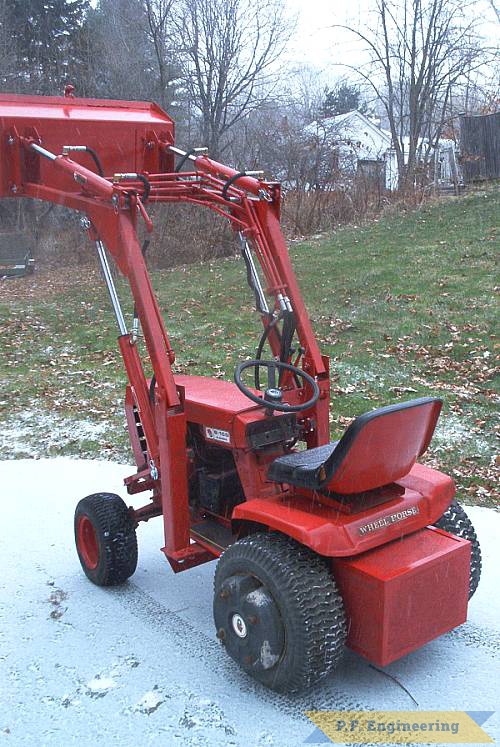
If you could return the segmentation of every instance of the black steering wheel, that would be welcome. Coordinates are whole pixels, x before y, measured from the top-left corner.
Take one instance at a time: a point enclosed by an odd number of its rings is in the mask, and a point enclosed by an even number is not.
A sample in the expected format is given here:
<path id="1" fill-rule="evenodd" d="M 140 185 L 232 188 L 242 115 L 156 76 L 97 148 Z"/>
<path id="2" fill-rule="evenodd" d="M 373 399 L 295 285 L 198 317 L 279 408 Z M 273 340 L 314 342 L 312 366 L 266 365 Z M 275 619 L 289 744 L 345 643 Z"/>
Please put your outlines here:
<path id="1" fill-rule="evenodd" d="M 318 400 L 320 393 L 318 384 L 311 376 L 301 369 L 290 364 L 274 360 L 260 360 L 250 360 L 240 363 L 235 370 L 234 381 L 241 392 L 255 403 L 266 406 L 270 409 L 282 412 L 298 412 L 306 410 L 313 406 Z M 282 401 L 282 391 L 276 381 L 276 371 L 285 370 L 292 372 L 297 377 L 308 383 L 311 387 L 313 392 L 311 398 L 305 402 L 297 405 L 291 405 Z M 259 396 L 243 383 L 241 376 L 245 369 L 267 367 L 268 377 L 268 384 L 263 397 Z"/>

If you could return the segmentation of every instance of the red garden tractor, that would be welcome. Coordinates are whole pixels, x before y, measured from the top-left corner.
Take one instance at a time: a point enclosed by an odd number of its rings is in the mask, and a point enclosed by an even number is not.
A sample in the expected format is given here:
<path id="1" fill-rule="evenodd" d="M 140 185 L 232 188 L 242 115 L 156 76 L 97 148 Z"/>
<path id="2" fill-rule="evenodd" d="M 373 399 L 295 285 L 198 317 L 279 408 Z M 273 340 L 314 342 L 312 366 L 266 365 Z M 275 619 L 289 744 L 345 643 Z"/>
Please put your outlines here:
<path id="1" fill-rule="evenodd" d="M 174 144 L 174 122 L 158 107 L 150 103 L 77 99 L 69 87 L 65 97 L 0 96 L 0 197 L 32 197 L 78 210 L 84 226 L 95 245 L 118 325 L 118 341 L 129 383 L 125 395 L 126 417 L 137 470 L 124 481 L 129 495 L 145 494 L 144 506 L 130 509 L 119 496 L 100 492 L 79 501 L 75 516 L 76 545 L 84 573 L 101 587 L 126 582 L 138 564 L 136 531 L 141 522 L 162 516 L 165 544 L 162 549 L 175 573 L 217 558 L 213 605 L 216 633 L 227 653 L 248 673 L 267 686 L 282 692 L 299 691 L 335 669 L 345 645 L 382 667 L 466 621 L 468 598 L 474 593 L 480 577 L 480 550 L 471 522 L 455 499 L 453 479 L 416 461 L 429 446 L 443 403 L 432 396 L 390 405 L 356 417 L 338 442 L 329 441 L 329 360 L 320 351 L 294 275 L 280 225 L 280 187 L 257 172 L 237 171 L 211 159 L 205 149 L 179 150 Z M 146 205 L 174 202 L 206 207 L 226 218 L 235 232 L 255 306 L 264 327 L 253 359 L 237 363 L 233 382 L 202 376 L 173 374 L 174 355 L 152 287 L 138 236 L 139 222 L 153 230 Z M 133 319 L 125 320 L 108 262 L 108 252 L 129 283 L 135 303 Z M 144 343 L 154 375 L 146 377 L 140 351 Z"/>

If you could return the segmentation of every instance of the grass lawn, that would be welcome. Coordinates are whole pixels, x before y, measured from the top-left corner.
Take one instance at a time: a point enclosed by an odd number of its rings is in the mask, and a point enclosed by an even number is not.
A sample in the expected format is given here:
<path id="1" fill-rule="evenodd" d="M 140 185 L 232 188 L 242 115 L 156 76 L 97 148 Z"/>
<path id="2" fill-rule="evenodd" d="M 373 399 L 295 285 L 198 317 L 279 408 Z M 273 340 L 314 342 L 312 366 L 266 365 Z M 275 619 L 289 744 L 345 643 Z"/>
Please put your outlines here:
<path id="1" fill-rule="evenodd" d="M 332 358 L 332 433 L 340 433 L 352 416 L 377 406 L 429 394 L 441 396 L 446 402 L 441 420 L 426 461 L 454 475 L 461 499 L 468 504 L 495 505 L 495 414 L 498 395 L 494 390 L 496 293 L 495 261 L 499 248 L 500 189 L 496 188 L 459 199 L 450 199 L 413 212 L 385 218 L 366 225 L 339 230 L 333 237 L 292 244 L 290 251 L 302 291 L 322 347 Z M 33 277 L 0 282 L 0 459 L 61 454 L 130 460 L 122 406 L 125 378 L 116 344 L 116 330 L 105 288 L 95 267 L 39 269 Z M 177 360 L 176 370 L 231 378 L 237 361 L 253 355 L 261 328 L 258 316 L 252 312 L 252 295 L 248 289 L 242 260 L 234 258 L 156 272 L 153 278 Z M 123 282 L 119 282 L 128 313 L 132 307 Z"/>

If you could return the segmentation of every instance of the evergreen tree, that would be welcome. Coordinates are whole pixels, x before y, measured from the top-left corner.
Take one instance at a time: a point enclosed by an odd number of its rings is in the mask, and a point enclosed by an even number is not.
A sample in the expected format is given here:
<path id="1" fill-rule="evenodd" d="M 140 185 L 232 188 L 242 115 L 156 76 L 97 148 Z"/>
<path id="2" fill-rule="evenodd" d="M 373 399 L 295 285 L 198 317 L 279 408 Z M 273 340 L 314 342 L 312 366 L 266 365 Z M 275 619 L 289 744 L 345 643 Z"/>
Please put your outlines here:
<path id="1" fill-rule="evenodd" d="M 336 86 L 335 88 L 326 90 L 324 101 L 321 107 L 320 114 L 322 118 L 330 117 L 356 110 L 366 114 L 367 106 L 362 100 L 360 89 L 356 86 L 343 82 Z"/>
<path id="2" fill-rule="evenodd" d="M 79 67 L 77 39 L 81 32 L 89 7 L 89 0 L 6 0 L 5 5 L 6 16 L 4 21 L 11 35 L 13 52 L 18 73 L 16 90 L 42 94 L 62 94 L 71 72 Z"/>

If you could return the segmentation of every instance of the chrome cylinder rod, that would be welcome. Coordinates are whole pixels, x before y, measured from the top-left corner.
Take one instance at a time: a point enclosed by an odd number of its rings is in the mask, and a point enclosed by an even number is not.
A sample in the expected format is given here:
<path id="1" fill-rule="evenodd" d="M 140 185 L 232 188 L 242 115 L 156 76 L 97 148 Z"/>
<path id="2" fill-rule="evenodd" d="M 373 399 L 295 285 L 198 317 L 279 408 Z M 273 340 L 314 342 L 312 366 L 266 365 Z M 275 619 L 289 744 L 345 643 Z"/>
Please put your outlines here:
<path id="1" fill-rule="evenodd" d="M 120 335 L 126 335 L 128 332 L 114 283 L 106 254 L 105 246 L 101 240 L 96 240 L 96 246 L 104 278 L 106 283 L 120 333 Z"/>
<path id="2" fill-rule="evenodd" d="M 57 157 L 56 155 L 45 149 L 35 143 L 31 143 L 31 149 L 38 153 L 40 155 L 50 160 L 55 161 Z"/>
<path id="3" fill-rule="evenodd" d="M 192 161 L 196 161 L 197 157 L 201 155 L 206 155 L 208 152 L 208 148 L 204 147 L 192 148 L 191 152 L 183 150 L 175 146 L 169 145 L 167 147 L 169 151 L 177 155 L 185 158 Z"/>
<path id="4" fill-rule="evenodd" d="M 240 242 L 242 254 L 243 254 L 249 268 L 252 282 L 253 288 L 258 298 L 261 312 L 269 314 L 269 308 L 259 276 L 256 267 L 250 246 L 248 242 L 240 231 L 238 235 Z"/>

